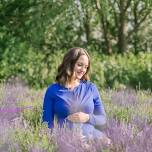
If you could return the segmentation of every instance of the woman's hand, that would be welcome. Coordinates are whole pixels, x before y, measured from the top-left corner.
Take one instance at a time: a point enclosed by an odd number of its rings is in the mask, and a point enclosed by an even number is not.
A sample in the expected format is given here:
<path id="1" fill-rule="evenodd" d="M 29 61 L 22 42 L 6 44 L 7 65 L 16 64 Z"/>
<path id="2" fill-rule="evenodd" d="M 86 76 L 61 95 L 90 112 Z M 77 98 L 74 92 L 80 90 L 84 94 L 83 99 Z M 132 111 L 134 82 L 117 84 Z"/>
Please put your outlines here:
<path id="1" fill-rule="evenodd" d="M 79 112 L 72 114 L 67 117 L 67 119 L 73 122 L 77 122 L 84 123 L 88 121 L 89 119 L 89 114 L 87 114 L 82 112 Z"/>

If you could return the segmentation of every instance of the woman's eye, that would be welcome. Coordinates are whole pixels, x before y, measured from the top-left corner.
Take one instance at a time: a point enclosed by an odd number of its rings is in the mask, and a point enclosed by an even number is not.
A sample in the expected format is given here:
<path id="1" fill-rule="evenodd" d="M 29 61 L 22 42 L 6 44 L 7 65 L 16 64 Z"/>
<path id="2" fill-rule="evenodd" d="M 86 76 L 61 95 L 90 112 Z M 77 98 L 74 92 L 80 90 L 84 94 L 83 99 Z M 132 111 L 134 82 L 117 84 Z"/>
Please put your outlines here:
<path id="1" fill-rule="evenodd" d="M 80 67 L 83 67 L 83 65 L 86 70 L 88 67 L 89 66 L 85 66 L 82 64 L 76 64 Z"/>

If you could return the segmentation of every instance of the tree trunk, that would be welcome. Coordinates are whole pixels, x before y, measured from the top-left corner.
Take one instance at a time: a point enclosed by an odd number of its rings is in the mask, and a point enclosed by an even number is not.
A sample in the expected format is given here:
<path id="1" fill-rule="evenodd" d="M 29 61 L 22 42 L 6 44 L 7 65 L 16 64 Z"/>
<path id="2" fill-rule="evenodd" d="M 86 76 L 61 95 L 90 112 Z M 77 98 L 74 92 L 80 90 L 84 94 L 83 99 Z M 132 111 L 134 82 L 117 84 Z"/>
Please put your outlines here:
<path id="1" fill-rule="evenodd" d="M 105 49 L 104 47 L 105 50 L 103 51 L 107 54 L 112 54 L 112 49 L 110 40 L 108 34 L 109 36 L 108 28 L 108 24 L 107 19 L 104 14 L 104 9 L 103 11 L 104 7 L 100 6 L 103 5 L 99 3 L 101 2 L 97 0 L 95 0 L 95 3 L 98 15 L 100 16 L 101 29 L 103 30 L 103 36 L 105 44 Z"/>
<path id="2" fill-rule="evenodd" d="M 86 10 L 86 12 L 84 22 L 84 28 L 86 36 L 87 44 L 91 43 L 90 42 L 90 22 L 88 10 Z"/>
<path id="3" fill-rule="evenodd" d="M 105 43 L 105 53 L 110 54 L 112 53 L 112 50 L 110 41 L 108 36 L 108 32 L 107 21 L 104 20 L 104 16 L 102 16 L 101 19 L 102 26 L 104 39 Z"/>
<path id="4" fill-rule="evenodd" d="M 118 52 L 120 53 L 124 53 L 125 52 L 127 48 L 126 47 L 127 44 L 126 39 L 126 22 L 125 24 L 126 20 L 125 13 L 123 10 L 120 14 L 120 19 L 118 31 Z"/>

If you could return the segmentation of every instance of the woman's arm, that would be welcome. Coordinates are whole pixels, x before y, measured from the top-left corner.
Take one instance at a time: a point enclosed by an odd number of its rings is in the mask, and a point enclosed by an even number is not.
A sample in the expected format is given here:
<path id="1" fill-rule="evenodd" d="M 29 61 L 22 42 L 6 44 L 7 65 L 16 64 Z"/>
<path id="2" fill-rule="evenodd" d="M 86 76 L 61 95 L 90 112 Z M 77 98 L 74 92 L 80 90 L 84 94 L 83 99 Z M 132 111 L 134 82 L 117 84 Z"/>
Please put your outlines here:
<path id="1" fill-rule="evenodd" d="M 82 112 L 77 112 L 72 114 L 67 117 L 67 119 L 73 122 L 89 123 L 92 125 L 97 126 L 101 126 L 106 124 L 106 116 L 103 104 L 102 103 L 99 92 L 95 85 L 92 85 L 93 100 L 94 104 L 94 110 L 93 114 L 89 114 Z"/>
<path id="2" fill-rule="evenodd" d="M 53 99 L 51 95 L 52 94 L 52 90 L 50 86 L 46 91 L 44 98 L 43 107 L 43 113 L 42 120 L 43 122 L 47 122 L 48 126 L 48 128 L 53 128 L 54 124 L 54 112 L 53 103 Z"/>
<path id="3" fill-rule="evenodd" d="M 89 118 L 88 122 L 93 125 L 96 126 L 96 125 L 98 126 L 105 125 L 106 123 L 106 116 L 103 104 L 101 99 L 100 96 L 99 92 L 96 86 L 93 84 L 92 87 L 93 96 L 94 106 L 94 112 L 93 114 L 89 114 Z"/>

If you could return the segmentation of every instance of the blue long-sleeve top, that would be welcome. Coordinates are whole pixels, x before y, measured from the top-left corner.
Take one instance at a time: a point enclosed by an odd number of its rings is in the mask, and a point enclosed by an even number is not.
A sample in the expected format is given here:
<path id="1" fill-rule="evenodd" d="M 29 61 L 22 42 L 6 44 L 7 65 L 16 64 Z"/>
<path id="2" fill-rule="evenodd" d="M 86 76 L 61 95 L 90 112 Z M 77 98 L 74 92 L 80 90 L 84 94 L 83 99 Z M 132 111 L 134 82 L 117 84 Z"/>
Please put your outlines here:
<path id="1" fill-rule="evenodd" d="M 44 98 L 43 107 L 43 113 L 42 120 L 43 122 L 47 122 L 49 128 L 53 128 L 54 124 L 54 119 L 55 115 L 57 117 L 57 121 L 60 126 L 64 125 L 66 123 L 70 124 L 72 126 L 73 123 L 66 119 L 68 115 L 78 112 L 83 112 L 89 114 L 89 118 L 88 122 L 84 123 L 83 124 L 84 134 L 88 134 L 92 132 L 92 134 L 98 134 L 98 131 L 93 127 L 97 125 L 100 126 L 105 125 L 106 121 L 106 116 L 103 104 L 101 100 L 99 92 L 95 84 L 89 81 L 83 81 L 81 80 L 79 85 L 77 86 L 73 89 L 72 90 L 67 88 L 63 86 L 58 83 L 55 83 L 49 86 L 46 91 Z"/>

